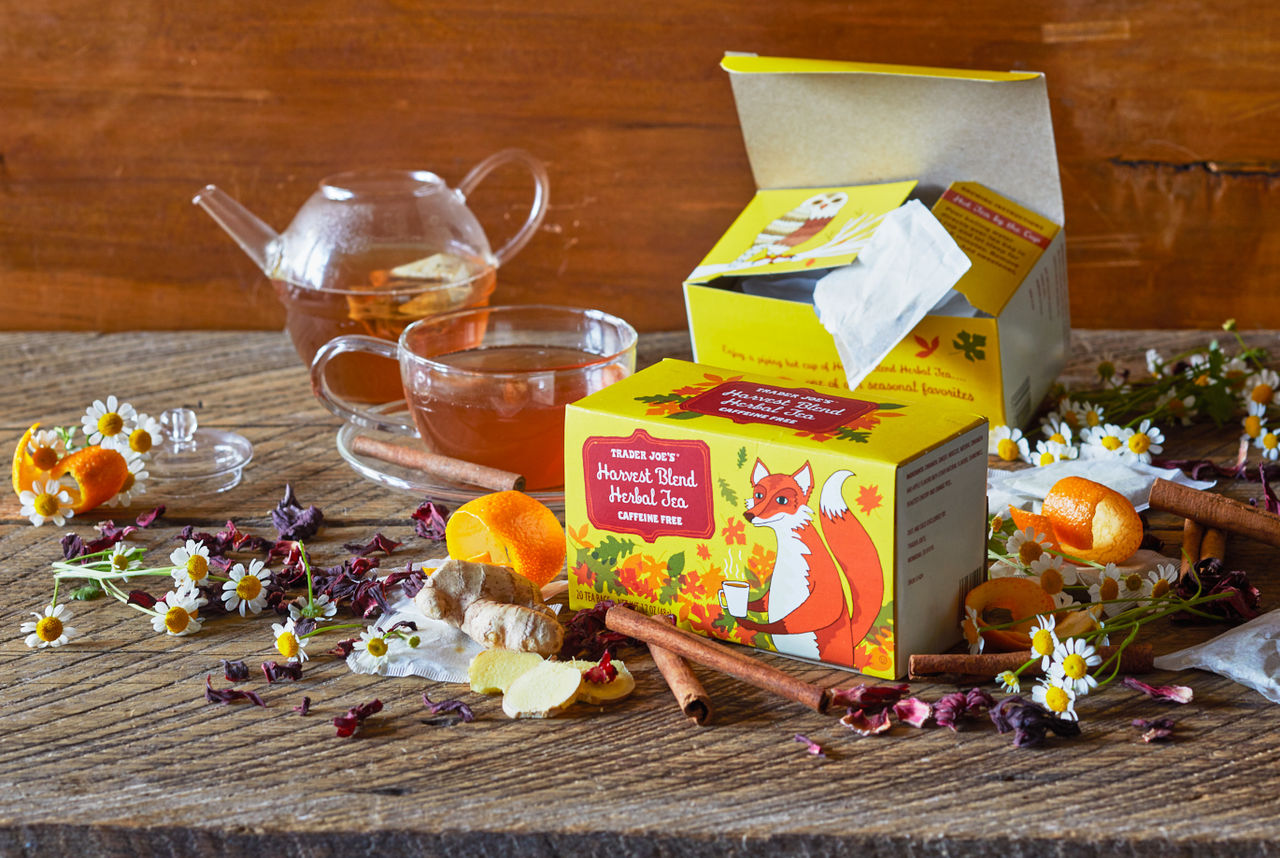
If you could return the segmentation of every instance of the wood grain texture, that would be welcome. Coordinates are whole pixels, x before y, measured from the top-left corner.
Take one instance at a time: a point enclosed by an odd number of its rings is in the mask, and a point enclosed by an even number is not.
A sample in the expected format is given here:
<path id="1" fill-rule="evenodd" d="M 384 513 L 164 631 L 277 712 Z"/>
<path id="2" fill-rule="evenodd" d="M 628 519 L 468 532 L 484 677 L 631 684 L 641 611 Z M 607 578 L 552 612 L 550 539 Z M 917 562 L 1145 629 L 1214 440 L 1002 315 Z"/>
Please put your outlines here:
<path id="1" fill-rule="evenodd" d="M 536 4 L 499 0 L 482 8 L 451 0 L 376 0 L 361 5 L 315 0 L 272 6 L 232 0 L 177 5 L 156 0 L 0 2 L 0 325 L 6 329 L 279 328 L 283 316 L 262 275 L 189 199 L 206 182 L 222 186 L 277 228 L 283 228 L 322 176 L 355 166 L 428 167 L 455 185 L 469 167 L 496 149 L 519 144 L 548 161 L 552 185 L 550 213 L 538 236 L 500 272 L 498 301 L 585 304 L 616 312 L 643 330 L 674 329 L 685 318 L 679 284 L 747 201 L 753 189 L 726 75 L 717 66 L 723 51 L 994 69 L 1036 69 L 1048 76 L 1066 204 L 1072 316 L 1078 326 L 1198 327 L 1235 315 L 1250 327 L 1280 326 L 1280 306 L 1270 298 L 1280 267 L 1275 185 L 1279 171 L 1280 5 L 1249 0 L 1044 4 L 978 0 L 956 10 L 922 2 L 808 2 L 799 7 L 760 0 L 609 4 L 564 0 Z M 481 186 L 472 203 L 496 243 L 520 219 L 528 192 L 521 176 L 500 172 Z"/>
<path id="2" fill-rule="evenodd" d="M 509 721 L 496 699 L 472 695 L 461 686 L 353 675 L 336 660 L 316 655 L 300 682 L 268 685 L 257 676 L 239 686 L 261 692 L 268 707 L 205 704 L 204 677 L 225 688 L 218 660 L 244 658 L 252 667 L 274 656 L 266 619 L 214 619 L 194 638 L 163 638 L 126 607 L 102 601 L 72 605 L 81 637 L 63 649 L 32 652 L 22 644 L 17 625 L 50 598 L 49 562 L 59 556 L 59 529 L 26 525 L 8 495 L 0 500 L 0 627 L 9 630 L 0 643 L 0 854 L 205 855 L 315 854 L 708 856 L 861 854 L 868 856 L 1225 856 L 1274 854 L 1280 849 L 1279 746 L 1280 707 L 1212 673 L 1154 674 L 1152 681 L 1180 680 L 1195 687 L 1196 701 L 1181 709 L 1158 705 L 1122 688 L 1108 688 L 1083 703 L 1084 736 L 1026 753 L 978 721 L 960 730 L 895 728 L 888 736 L 860 739 L 834 721 L 720 675 L 694 668 L 718 709 L 714 727 L 690 727 L 648 657 L 627 655 L 638 689 L 626 703 L 543 722 Z M 168 516 L 134 541 L 166 555 L 181 524 L 216 530 L 230 517 L 251 532 L 272 535 L 268 512 L 291 482 L 302 501 L 323 507 L 329 526 L 311 545 L 320 564 L 340 561 L 343 541 L 366 538 L 376 529 L 405 542 L 384 569 L 439 551 L 414 536 L 408 515 L 420 498 L 387 491 L 352 475 L 333 449 L 337 420 L 318 407 L 286 339 L 273 333 L 0 334 L 0 440 L 7 449 L 36 418 L 68 423 L 89 400 L 113 391 L 154 412 L 178 400 L 195 405 L 205 424 L 239 429 L 257 445 L 243 484 L 223 495 L 169 502 Z M 1079 332 L 1071 373 L 1086 374 L 1099 354 L 1139 368 L 1143 349 L 1204 343 L 1205 334 Z M 1277 550 L 1234 539 L 1230 553 L 1264 591 L 1264 609 L 1276 608 L 1280 584 Z M 1198 429 L 1170 432 L 1169 453 L 1235 459 L 1234 433 Z M 432 726 L 420 702 L 424 690 L 435 699 L 461 695 L 479 715 L 473 725 Z M 387 705 L 351 740 L 334 738 L 331 718 L 376 696 Z M 1133 717 L 1176 717 L 1178 739 L 1164 746 L 1142 744 Z M 849 674 L 758 654 L 759 659 L 811 683 L 849 682 Z M 1206 638 L 1213 629 L 1160 625 L 1149 638 L 1158 653 Z M 645 363 L 663 351 L 687 354 L 687 337 L 677 334 L 645 340 Z M 95 520 L 136 514 L 157 498 L 131 508 L 74 518 L 67 529 L 88 536 Z M 1153 514 L 1152 532 L 1176 547 L 1182 522 Z M 799 732 L 825 745 L 831 759 L 814 760 L 792 738 Z M 941 684 L 914 683 L 911 692 L 931 701 L 952 688 Z M 1230 496 L 1247 499 L 1257 486 L 1224 485 Z M 1280 349 L 1280 333 L 1264 332 L 1253 340 Z M 291 711 L 304 695 L 313 699 L 310 716 Z"/>

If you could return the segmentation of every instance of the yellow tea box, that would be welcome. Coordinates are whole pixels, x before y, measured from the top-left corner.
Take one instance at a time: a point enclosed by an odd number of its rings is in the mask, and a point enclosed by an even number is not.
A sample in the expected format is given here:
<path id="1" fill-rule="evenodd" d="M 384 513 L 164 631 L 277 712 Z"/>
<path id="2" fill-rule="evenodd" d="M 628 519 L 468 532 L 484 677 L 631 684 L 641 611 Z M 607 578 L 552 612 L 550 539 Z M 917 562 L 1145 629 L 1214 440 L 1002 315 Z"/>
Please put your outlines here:
<path id="1" fill-rule="evenodd" d="M 730 55 L 721 64 L 729 73 L 758 193 L 683 284 L 695 361 L 842 388 L 847 383 L 836 345 L 813 311 L 812 296 L 818 276 L 853 261 L 883 215 L 910 196 L 925 201 L 973 264 L 947 299 L 932 309 L 862 381 L 857 393 L 981 413 L 996 423 L 1025 424 L 1065 362 L 1069 325 L 1061 188 L 1044 77 L 1035 72 L 989 72 Z"/>
<path id="2" fill-rule="evenodd" d="M 668 359 L 566 407 L 566 509 L 570 606 L 582 609 L 606 598 L 652 614 L 673 615 L 680 626 L 709 636 L 886 678 L 904 676 L 909 653 L 941 651 L 958 641 L 962 594 L 980 580 L 984 563 L 987 422 L 980 416 L 881 399 L 862 399 L 843 391 Z"/>

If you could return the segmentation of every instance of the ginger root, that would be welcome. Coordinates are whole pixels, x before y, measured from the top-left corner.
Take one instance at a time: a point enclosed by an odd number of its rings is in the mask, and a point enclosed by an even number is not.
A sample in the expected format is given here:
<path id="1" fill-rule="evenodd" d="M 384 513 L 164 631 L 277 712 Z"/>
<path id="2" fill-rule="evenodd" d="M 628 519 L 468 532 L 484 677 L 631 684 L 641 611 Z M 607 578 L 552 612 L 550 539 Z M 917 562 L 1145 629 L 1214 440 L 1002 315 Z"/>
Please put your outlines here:
<path id="1" fill-rule="evenodd" d="M 487 694 L 505 693 L 515 679 L 543 662 L 543 658 L 538 654 L 529 652 L 520 652 L 498 649 L 486 649 L 475 656 L 469 665 L 468 676 L 471 690 L 476 693 Z"/>
<path id="2" fill-rule="evenodd" d="M 470 637 L 485 646 L 550 655 L 558 652 L 563 642 L 564 628 L 543 601 L 537 587 L 508 567 L 449 559 L 435 571 L 415 598 L 415 603 L 427 617 L 442 620 L 459 628 Z"/>
<path id="3" fill-rule="evenodd" d="M 553 717 L 569 707 L 578 699 L 579 690 L 584 681 L 580 670 L 565 662 L 544 661 L 518 676 L 504 694 L 502 705 L 504 713 L 513 719 Z"/>

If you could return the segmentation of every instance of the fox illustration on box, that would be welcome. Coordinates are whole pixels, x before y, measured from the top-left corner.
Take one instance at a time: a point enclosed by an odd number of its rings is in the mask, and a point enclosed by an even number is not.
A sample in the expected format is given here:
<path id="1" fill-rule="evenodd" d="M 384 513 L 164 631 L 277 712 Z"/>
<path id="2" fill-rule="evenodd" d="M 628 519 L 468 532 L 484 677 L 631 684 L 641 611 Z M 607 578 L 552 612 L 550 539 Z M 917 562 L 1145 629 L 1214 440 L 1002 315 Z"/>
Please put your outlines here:
<path id="1" fill-rule="evenodd" d="M 881 607 L 884 585 L 880 559 L 871 538 L 843 498 L 843 483 L 855 474 L 848 470 L 837 470 L 826 479 L 819 494 L 817 518 L 809 502 L 813 487 L 813 473 L 808 461 L 795 473 L 774 473 L 758 458 L 752 473 L 753 499 L 743 516 L 753 526 L 773 529 L 777 542 L 776 562 L 765 593 L 747 606 L 752 611 L 766 615 L 763 624 L 744 618 L 736 620 L 742 627 L 770 634 L 778 652 L 837 664 L 852 665 L 855 648 L 871 628 Z"/>

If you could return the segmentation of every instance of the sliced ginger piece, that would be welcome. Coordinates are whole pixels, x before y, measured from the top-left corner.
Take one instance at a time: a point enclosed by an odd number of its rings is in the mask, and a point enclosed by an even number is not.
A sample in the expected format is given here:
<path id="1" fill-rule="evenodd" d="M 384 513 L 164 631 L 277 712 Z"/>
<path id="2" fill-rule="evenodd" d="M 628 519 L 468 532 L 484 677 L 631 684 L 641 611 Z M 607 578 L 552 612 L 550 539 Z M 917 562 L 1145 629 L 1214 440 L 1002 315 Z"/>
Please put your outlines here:
<path id="1" fill-rule="evenodd" d="M 512 719 L 553 717 L 568 708 L 577 700 L 583 681 L 581 670 L 569 663 L 545 661 L 522 674 L 513 681 L 504 695 L 502 706 L 504 713 Z"/>
<path id="2" fill-rule="evenodd" d="M 584 675 L 582 685 L 579 691 L 579 699 L 586 703 L 596 705 L 616 702 L 630 695 L 636 685 L 635 679 L 622 661 L 612 659 L 611 664 L 616 671 L 616 675 L 612 681 L 605 683 L 595 683 L 586 678 L 586 673 L 597 666 L 597 662 L 586 660 L 573 660 L 566 663 L 576 666 Z"/>
<path id="3" fill-rule="evenodd" d="M 505 693 L 513 682 L 521 675 L 545 661 L 538 653 L 498 649 L 487 649 L 475 655 L 468 669 L 468 675 L 471 690 L 476 693 L 487 694 Z"/>

